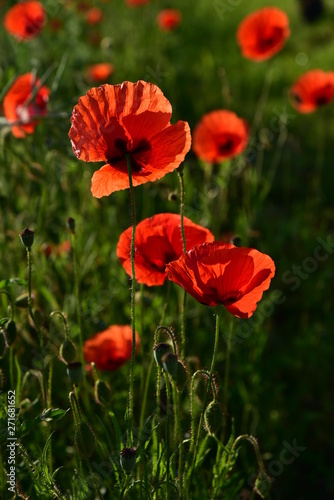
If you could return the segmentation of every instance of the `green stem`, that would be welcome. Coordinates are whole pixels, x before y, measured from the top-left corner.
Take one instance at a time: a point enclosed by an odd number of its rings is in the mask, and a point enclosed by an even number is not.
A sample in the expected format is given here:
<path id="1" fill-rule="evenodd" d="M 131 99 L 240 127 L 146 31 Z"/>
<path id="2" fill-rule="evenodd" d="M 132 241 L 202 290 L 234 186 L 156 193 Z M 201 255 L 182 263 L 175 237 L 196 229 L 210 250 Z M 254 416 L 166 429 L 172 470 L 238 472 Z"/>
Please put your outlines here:
<path id="1" fill-rule="evenodd" d="M 193 456 L 188 487 L 188 491 L 190 486 L 196 462 L 196 459 L 198 451 L 199 443 L 199 439 L 203 424 L 204 415 L 206 408 L 212 382 L 213 372 L 214 372 L 216 356 L 218 348 L 219 336 L 219 308 L 217 308 L 216 315 L 215 339 L 212 359 L 210 371 L 209 381 L 203 406 L 195 442 L 195 451 Z"/>
<path id="2" fill-rule="evenodd" d="M 181 226 L 181 230 L 183 245 L 183 252 L 186 253 L 186 242 L 184 226 L 184 191 L 185 193 L 184 184 L 183 169 L 177 170 L 179 178 L 180 190 L 180 210 Z M 182 291 L 181 308 L 181 359 L 184 359 L 185 349 L 185 311 L 186 291 L 184 290 Z"/>
<path id="3" fill-rule="evenodd" d="M 80 360 L 84 368 L 83 344 L 81 313 L 80 291 L 79 282 L 78 260 L 76 235 L 75 232 L 71 232 L 71 240 L 73 251 L 73 264 L 74 270 L 75 292 L 76 308 L 77 322 L 79 330 L 80 359 Z M 83 370 L 83 381 L 85 386 L 85 370 Z"/>
<path id="4" fill-rule="evenodd" d="M 180 498 L 183 498 L 183 450 L 183 435 L 180 418 L 180 411 L 181 407 L 180 400 L 180 395 L 176 388 L 176 384 L 177 383 L 173 382 L 173 391 L 175 424 L 175 447 L 178 440 L 179 442 L 179 455 L 178 472 L 179 488 Z"/>
<path id="5" fill-rule="evenodd" d="M 134 192 L 132 178 L 130 159 L 128 155 L 126 155 L 128 171 L 130 193 L 132 214 L 132 227 L 131 250 L 132 285 L 131 286 L 131 318 L 132 340 L 132 351 L 130 369 L 129 399 L 128 406 L 128 416 L 127 420 L 128 426 L 128 439 L 130 439 L 130 446 L 132 446 L 132 432 L 131 432 L 133 416 L 133 401 L 134 383 L 133 376 L 135 357 L 136 346 L 135 327 L 135 252 L 135 243 L 136 221 L 136 212 Z"/>
<path id="6" fill-rule="evenodd" d="M 32 269 L 31 248 L 26 246 L 27 257 L 28 273 L 28 306 L 29 314 L 35 326 L 38 333 L 40 346 L 40 350 L 42 358 L 44 359 L 44 347 L 43 334 L 40 328 L 38 323 L 35 318 L 32 308 Z M 46 383 L 44 375 L 44 363 L 43 363 L 41 371 L 42 372 L 44 404 L 46 407 L 47 403 Z"/>
<path id="7" fill-rule="evenodd" d="M 169 491 L 170 468 L 170 434 L 169 436 L 170 418 L 169 419 L 170 408 L 169 408 L 171 397 L 170 390 L 169 381 L 167 373 L 164 372 L 165 383 L 166 387 L 166 392 L 167 398 L 166 405 L 167 409 L 166 410 L 167 414 L 166 425 L 166 480 L 167 496 L 167 500 L 170 498 Z"/>
<path id="8" fill-rule="evenodd" d="M 234 326 L 233 318 L 230 318 L 230 324 L 228 332 L 227 340 L 226 357 L 225 363 L 224 386 L 224 414 L 225 416 L 223 424 L 222 441 L 223 443 L 224 441 L 226 426 L 226 420 L 228 408 L 228 399 L 229 393 L 228 388 L 229 382 L 230 360 L 231 347 L 231 343 L 233 331 L 233 324 Z"/>

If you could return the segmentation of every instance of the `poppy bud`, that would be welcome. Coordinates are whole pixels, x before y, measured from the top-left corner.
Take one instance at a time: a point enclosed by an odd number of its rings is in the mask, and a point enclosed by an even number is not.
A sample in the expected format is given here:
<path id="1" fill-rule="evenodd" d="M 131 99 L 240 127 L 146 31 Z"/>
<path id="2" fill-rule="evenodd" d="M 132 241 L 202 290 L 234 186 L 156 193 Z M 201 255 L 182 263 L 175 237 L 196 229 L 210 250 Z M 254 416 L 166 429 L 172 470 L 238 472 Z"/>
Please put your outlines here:
<path id="1" fill-rule="evenodd" d="M 4 358 L 5 355 L 7 350 L 7 345 L 5 335 L 3 330 L 0 330 L 0 359 Z"/>
<path id="2" fill-rule="evenodd" d="M 8 321 L 4 326 L 5 335 L 6 335 L 7 344 L 10 346 L 13 344 L 16 338 L 17 331 L 15 322 L 12 320 L 8 320 Z"/>
<path id="3" fill-rule="evenodd" d="M 94 450 L 96 441 L 95 436 L 93 432 L 86 422 L 81 421 L 77 427 L 75 433 L 75 440 L 77 448 L 80 454 L 82 454 L 85 458 L 89 458 L 92 454 Z"/>
<path id="4" fill-rule="evenodd" d="M 263 471 L 264 472 L 259 472 L 259 473 L 255 481 L 254 490 L 260 497 L 264 499 L 267 497 L 271 487 L 271 480 L 269 476 Z"/>
<path id="5" fill-rule="evenodd" d="M 15 305 L 20 308 L 27 308 L 29 307 L 28 302 L 28 293 L 24 293 L 20 295 L 15 299 Z M 31 299 L 34 300 L 34 296 L 32 296 Z"/>
<path id="6" fill-rule="evenodd" d="M 136 463 L 136 457 L 137 453 L 135 448 L 123 448 L 120 453 L 120 462 L 121 466 L 124 470 L 126 473 L 130 473 L 134 468 Z"/>
<path id="7" fill-rule="evenodd" d="M 71 382 L 74 384 L 78 384 L 81 380 L 83 375 L 82 364 L 81 362 L 72 362 L 67 365 L 67 373 Z"/>
<path id="8" fill-rule="evenodd" d="M 110 387 L 102 380 L 97 380 L 95 383 L 95 398 L 96 402 L 100 404 L 104 404 L 104 402 L 108 403 L 110 399 L 111 395 Z"/>
<path id="9" fill-rule="evenodd" d="M 187 382 L 188 376 L 187 370 L 184 364 L 179 360 L 178 361 L 178 365 L 176 377 L 176 385 L 179 392 L 182 392 Z"/>
<path id="10" fill-rule="evenodd" d="M 27 228 L 25 228 L 19 235 L 23 245 L 27 248 L 30 248 L 32 245 L 34 241 L 34 231 L 31 230 Z"/>
<path id="11" fill-rule="evenodd" d="M 177 375 L 178 369 L 178 361 L 177 357 L 174 353 L 170 352 L 168 353 L 163 355 L 161 359 L 163 366 L 164 371 L 171 375 L 171 377 L 175 380 Z"/>
<path id="12" fill-rule="evenodd" d="M 171 352 L 171 347 L 169 344 L 163 343 L 159 343 L 153 347 L 154 353 L 154 357 L 156 362 L 159 366 L 163 367 L 161 359 L 163 355 L 167 354 L 167 353 Z"/>
<path id="13" fill-rule="evenodd" d="M 75 219 L 71 217 L 70 216 L 67 220 L 67 226 L 72 234 L 76 233 L 75 232 L 75 228 L 76 224 L 75 223 Z"/>
<path id="14" fill-rule="evenodd" d="M 60 358 L 65 362 L 67 363 L 71 363 L 75 358 L 76 354 L 76 348 L 72 341 L 70 339 L 66 339 L 62 344 L 59 351 Z"/>
<path id="15" fill-rule="evenodd" d="M 222 423 L 223 417 L 223 413 L 219 404 L 219 403 L 213 401 L 211 402 L 210 402 L 205 411 L 204 418 L 205 426 L 209 434 L 216 434 L 217 431 Z"/>

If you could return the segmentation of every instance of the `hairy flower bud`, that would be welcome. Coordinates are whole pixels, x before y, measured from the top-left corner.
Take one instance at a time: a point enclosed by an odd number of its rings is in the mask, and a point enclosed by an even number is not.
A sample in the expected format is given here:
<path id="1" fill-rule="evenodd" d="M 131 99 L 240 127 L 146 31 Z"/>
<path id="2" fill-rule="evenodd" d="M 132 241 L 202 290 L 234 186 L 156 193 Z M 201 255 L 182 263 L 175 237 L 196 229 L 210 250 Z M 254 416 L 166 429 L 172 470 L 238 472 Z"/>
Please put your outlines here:
<path id="1" fill-rule="evenodd" d="M 223 413 L 220 406 L 217 401 L 210 402 L 205 411 L 204 418 L 205 426 L 209 434 L 216 434 L 223 421 Z"/>
<path id="2" fill-rule="evenodd" d="M 75 359 L 76 353 L 76 348 L 72 341 L 70 339 L 66 339 L 62 344 L 59 351 L 60 358 L 65 362 L 67 363 L 71 363 Z"/>
<path id="3" fill-rule="evenodd" d="M 136 463 L 136 459 L 137 453 L 135 448 L 123 448 L 120 453 L 120 463 L 122 467 L 126 473 L 130 473 L 134 468 Z"/>
<path id="4" fill-rule="evenodd" d="M 154 353 L 154 357 L 156 362 L 159 366 L 163 367 L 162 362 L 162 357 L 166 354 L 170 352 L 171 352 L 171 347 L 169 344 L 165 343 L 159 343 L 153 347 Z"/>
<path id="5" fill-rule="evenodd" d="M 34 231 L 27 228 L 25 228 L 19 235 L 23 245 L 27 248 L 30 248 L 32 245 L 34 241 Z"/>
<path id="6" fill-rule="evenodd" d="M 77 448 L 80 454 L 84 456 L 85 458 L 89 458 L 92 454 L 94 450 L 96 441 L 95 436 L 93 432 L 86 422 L 81 421 L 78 425 L 75 432 L 75 440 Z"/>

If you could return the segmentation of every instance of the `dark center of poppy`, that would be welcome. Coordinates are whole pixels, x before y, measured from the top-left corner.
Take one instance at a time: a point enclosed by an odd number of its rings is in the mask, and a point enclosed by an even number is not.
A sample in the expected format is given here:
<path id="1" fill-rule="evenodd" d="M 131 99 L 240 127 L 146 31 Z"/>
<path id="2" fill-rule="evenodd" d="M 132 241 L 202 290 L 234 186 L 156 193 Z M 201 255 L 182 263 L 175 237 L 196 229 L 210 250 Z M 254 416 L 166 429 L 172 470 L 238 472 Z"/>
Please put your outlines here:
<path id="1" fill-rule="evenodd" d="M 223 155 L 227 154 L 233 151 L 234 147 L 234 142 L 233 140 L 229 138 L 219 144 L 218 149 L 220 154 Z"/>
<path id="2" fill-rule="evenodd" d="M 271 30 L 271 32 L 266 34 L 260 35 L 259 46 L 260 50 L 265 52 L 280 42 L 281 39 L 283 34 L 282 28 L 276 27 Z"/>
<path id="3" fill-rule="evenodd" d="M 115 148 L 120 152 L 120 156 L 115 157 L 111 158 L 107 158 L 107 161 L 114 164 L 123 159 L 127 153 L 130 157 L 130 162 L 132 171 L 136 172 L 140 172 L 145 166 L 141 158 L 142 154 L 150 151 L 151 147 L 149 142 L 144 140 L 140 141 L 138 144 L 131 146 L 129 142 L 123 139 L 117 138 L 114 142 Z"/>
<path id="4" fill-rule="evenodd" d="M 224 305 L 227 306 L 232 304 L 239 300 L 242 296 L 244 294 L 240 291 L 232 291 L 230 292 L 229 292 L 225 299 L 225 297 L 220 298 L 220 302 Z"/>

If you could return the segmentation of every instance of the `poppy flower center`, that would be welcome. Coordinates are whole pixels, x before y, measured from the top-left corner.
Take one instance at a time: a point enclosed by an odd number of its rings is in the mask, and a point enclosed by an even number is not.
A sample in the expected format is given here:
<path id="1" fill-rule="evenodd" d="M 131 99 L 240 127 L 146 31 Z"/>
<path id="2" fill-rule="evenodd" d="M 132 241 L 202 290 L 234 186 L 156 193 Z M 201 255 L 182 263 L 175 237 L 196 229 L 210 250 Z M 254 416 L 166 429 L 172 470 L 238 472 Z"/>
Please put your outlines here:
<path id="1" fill-rule="evenodd" d="M 233 151 L 234 147 L 234 143 L 233 139 L 229 138 L 225 138 L 218 146 L 218 150 L 221 155 L 224 155 L 229 153 Z"/>
<path id="2" fill-rule="evenodd" d="M 259 42 L 259 46 L 261 51 L 266 51 L 273 47 L 274 46 L 281 40 L 282 36 L 282 29 L 277 27 L 275 27 L 270 34 L 268 32 L 268 36 L 264 35 L 260 38 Z"/>
<path id="3" fill-rule="evenodd" d="M 220 302 L 226 306 L 233 304 L 241 298 L 243 294 L 241 291 L 230 291 L 225 297 L 223 296 L 220 300 Z"/>
<path id="4" fill-rule="evenodd" d="M 144 159 L 140 156 L 145 154 L 145 155 L 151 151 L 151 147 L 149 142 L 144 140 L 140 141 L 138 144 L 132 145 L 131 142 L 119 138 L 114 141 L 115 148 L 120 152 L 120 156 L 118 156 L 111 158 L 107 158 L 107 161 L 114 164 L 124 159 L 125 155 L 129 154 L 130 158 L 131 170 L 138 173 L 143 170 L 144 166 Z"/>

